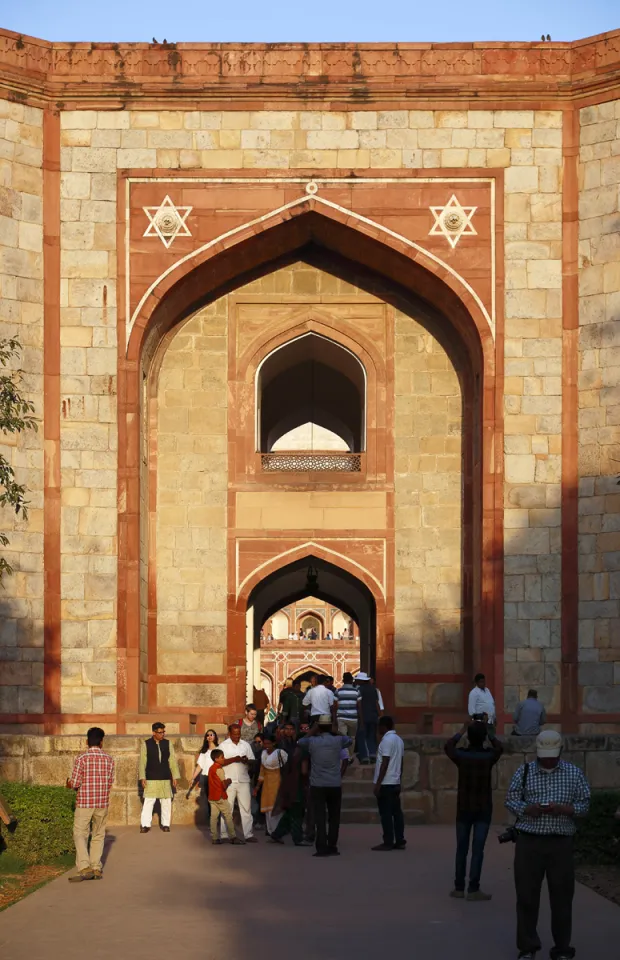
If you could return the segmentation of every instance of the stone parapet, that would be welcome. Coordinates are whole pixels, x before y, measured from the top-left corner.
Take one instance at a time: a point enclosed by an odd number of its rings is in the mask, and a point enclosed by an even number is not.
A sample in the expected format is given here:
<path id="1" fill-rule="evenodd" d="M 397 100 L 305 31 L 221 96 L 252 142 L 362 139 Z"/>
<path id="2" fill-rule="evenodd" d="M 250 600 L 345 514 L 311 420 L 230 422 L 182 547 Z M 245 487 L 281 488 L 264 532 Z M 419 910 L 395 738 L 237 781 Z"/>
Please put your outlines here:
<path id="1" fill-rule="evenodd" d="M 402 799 L 405 810 L 421 813 L 427 823 L 453 822 L 456 800 L 457 769 L 443 753 L 445 738 L 430 736 L 405 736 L 405 755 Z M 2 734 L 0 738 L 0 779 L 43 785 L 63 785 L 70 774 L 75 756 L 84 750 L 84 738 L 76 736 L 35 736 Z M 116 773 L 110 808 L 110 825 L 138 825 L 140 806 L 137 775 L 139 749 L 142 738 L 135 736 L 111 736 L 106 739 L 105 748 L 116 760 Z M 584 770 L 593 790 L 620 789 L 620 735 L 602 736 L 569 736 L 565 738 L 565 758 Z M 203 738 L 198 736 L 171 736 L 179 762 L 181 776 L 173 816 L 177 825 L 204 821 L 204 813 L 196 791 L 188 802 L 185 796 Z M 503 805 L 505 793 L 514 772 L 523 762 L 534 758 L 534 738 L 507 738 L 504 742 L 504 754 L 494 771 L 494 820 L 501 823 L 508 817 Z"/>

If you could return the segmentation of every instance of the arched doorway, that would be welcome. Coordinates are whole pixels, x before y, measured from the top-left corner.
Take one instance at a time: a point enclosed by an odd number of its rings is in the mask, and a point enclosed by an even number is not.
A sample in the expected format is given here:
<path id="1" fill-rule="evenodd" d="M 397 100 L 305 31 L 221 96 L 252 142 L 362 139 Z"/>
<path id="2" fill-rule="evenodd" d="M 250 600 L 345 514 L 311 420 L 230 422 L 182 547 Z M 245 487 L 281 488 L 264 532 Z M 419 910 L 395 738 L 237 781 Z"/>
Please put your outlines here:
<path id="1" fill-rule="evenodd" d="M 429 278 L 416 290 L 416 278 L 421 281 L 421 263 L 414 264 L 399 250 L 384 248 L 379 242 L 312 212 L 297 218 L 294 227 L 284 224 L 265 230 L 264 242 L 251 241 L 242 260 L 251 272 L 238 275 L 238 260 L 223 252 L 217 271 L 215 261 L 200 265 L 163 298 L 161 310 L 156 310 L 144 345 L 142 377 L 151 353 L 157 365 L 157 338 L 171 337 L 172 324 L 192 314 L 203 303 L 235 288 L 252 276 L 264 275 L 292 261 L 320 265 L 334 275 L 353 279 L 370 292 L 418 319 L 446 349 L 461 380 L 466 421 L 463 452 L 463 527 L 462 602 L 464 647 L 472 659 L 474 624 L 478 624 L 476 662 L 486 666 L 493 647 L 493 618 L 484 616 L 481 602 L 493 600 L 493 591 L 481 592 L 482 580 L 489 581 L 492 536 L 490 524 L 482 528 L 483 492 L 492 490 L 478 482 L 489 455 L 488 443 L 493 436 L 493 416 L 487 407 L 492 393 L 481 385 L 482 354 L 490 345 L 477 339 L 476 323 L 480 332 L 479 317 L 474 321 L 452 288 L 437 288 L 438 277 Z M 120 582 L 126 602 L 120 613 L 120 638 L 127 646 L 133 669 L 118 672 L 122 680 L 129 677 L 135 699 L 137 688 L 144 691 L 140 705 L 153 707 L 161 702 L 186 708 L 181 683 L 197 687 L 192 691 L 198 706 L 225 708 L 234 685 L 236 703 L 242 703 L 247 634 L 236 618 L 245 615 L 246 598 L 238 578 L 236 599 L 230 601 L 227 627 L 220 619 L 216 626 L 222 635 L 218 649 L 211 656 L 214 629 L 205 630 L 201 622 L 181 624 L 195 645 L 180 657 L 177 649 L 179 628 L 162 624 L 169 634 L 164 659 L 158 651 L 156 565 L 149 567 L 148 582 L 134 582 L 140 571 L 139 558 L 151 549 L 146 536 L 142 540 L 135 519 L 121 514 L 120 540 L 131 544 L 131 550 L 121 559 Z M 246 444 L 255 439 L 255 413 L 253 400 L 256 368 L 279 345 L 283 345 L 298 335 L 292 330 L 274 330 L 272 340 L 260 354 L 251 342 L 245 354 L 239 354 L 236 378 L 237 410 L 250 410 L 251 428 L 244 435 Z M 388 629 L 365 637 L 360 625 L 362 667 L 375 673 L 375 662 L 380 661 L 394 682 L 394 650 L 398 650 Z M 251 484 L 261 466 L 260 452 L 252 441 L 245 453 L 239 431 L 227 484 Z M 386 468 L 380 457 L 386 452 L 387 424 L 376 429 L 377 419 L 368 417 L 368 431 L 375 423 L 374 449 L 370 443 L 361 463 L 369 464 L 362 481 L 367 484 L 385 483 Z M 396 679 L 403 688 L 424 682 L 417 668 L 417 652 L 408 660 L 402 658 Z M 385 410 L 385 382 L 368 367 L 376 411 Z M 140 328 L 137 322 L 130 341 L 124 376 L 135 372 L 136 349 Z M 372 356 L 373 345 L 359 330 L 352 338 L 350 330 L 341 337 L 348 344 L 357 337 L 360 356 Z M 126 468 L 129 514 L 139 501 L 134 482 L 134 466 Z M 394 584 L 382 579 L 383 598 L 388 620 L 394 609 Z M 326 327 L 320 317 L 300 323 L 299 332 L 323 333 Z M 166 582 L 162 568 L 161 578 L 169 595 L 171 618 L 176 618 L 176 585 Z M 143 604 L 142 629 L 136 644 L 136 605 L 143 596 L 148 599 Z M 451 661 L 446 668 L 432 671 L 434 678 L 453 680 Z M 249 631 L 253 650 L 261 618 L 256 615 Z M 229 557 L 229 598 L 232 594 L 235 557 Z M 373 549 L 370 534 L 366 540 L 360 535 L 360 550 Z M 270 610 L 281 609 L 285 592 L 283 588 Z M 390 556 L 385 554 L 386 578 L 392 577 Z M 439 619 L 430 625 L 437 634 L 445 628 Z M 238 522 L 238 527 L 252 532 L 254 523 Z M 176 470 L 178 459 L 173 452 L 166 452 Z M 419 297 L 423 287 L 434 307 Z M 132 403 L 137 391 L 135 382 L 128 391 Z M 134 451 L 134 462 L 145 462 L 140 451 Z M 334 602 L 348 613 L 341 595 Z M 412 619 L 411 624 L 416 631 L 427 629 Z M 159 683 L 168 700 L 158 700 Z M 236 261 L 237 273 L 226 274 Z M 224 481 L 219 499 L 223 504 Z M 205 503 L 205 515 L 213 507 Z M 149 537 L 156 525 L 151 521 Z M 353 234 L 357 244 L 350 246 Z M 357 621 L 354 610 L 349 617 Z M 143 503 L 150 502 L 145 493 Z"/>
<path id="2" fill-rule="evenodd" d="M 377 634 L 377 605 L 372 593 L 365 583 L 343 568 L 318 556 L 310 554 L 283 566 L 268 575 L 254 586 L 247 599 L 247 690 L 252 689 L 260 669 L 260 627 L 277 610 L 309 595 L 323 600 L 345 612 L 358 626 L 360 637 L 359 659 L 361 668 L 374 676 L 376 660 Z M 305 672 L 327 672 L 319 668 Z"/>

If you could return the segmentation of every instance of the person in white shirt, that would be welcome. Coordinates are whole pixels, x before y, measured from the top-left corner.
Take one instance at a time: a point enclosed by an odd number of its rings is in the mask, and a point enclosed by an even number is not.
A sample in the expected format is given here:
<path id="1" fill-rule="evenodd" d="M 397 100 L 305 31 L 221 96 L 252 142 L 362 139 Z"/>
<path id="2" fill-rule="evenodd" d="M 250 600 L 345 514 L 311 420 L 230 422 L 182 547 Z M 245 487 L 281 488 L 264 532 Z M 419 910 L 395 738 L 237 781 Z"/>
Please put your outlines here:
<path id="1" fill-rule="evenodd" d="M 490 736 L 495 736 L 496 714 L 495 701 L 490 691 L 486 686 L 486 679 L 484 674 L 480 673 L 475 676 L 474 681 L 475 685 L 469 694 L 468 705 L 468 714 L 473 719 L 484 720 L 487 724 L 487 728 Z"/>
<path id="2" fill-rule="evenodd" d="M 336 706 L 336 700 L 333 691 L 326 686 L 327 678 L 325 675 L 320 675 L 316 686 L 309 687 L 303 699 L 303 705 L 309 708 L 310 720 L 311 724 L 318 722 L 318 718 L 323 715 L 331 715 L 335 720 Z"/>
<path id="3" fill-rule="evenodd" d="M 250 744 L 242 740 L 240 725 L 236 722 L 228 727 L 229 737 L 219 746 L 224 755 L 223 766 L 227 767 L 227 776 L 231 781 L 227 788 L 228 799 L 233 810 L 236 798 L 238 804 L 244 836 L 246 843 L 256 843 L 257 839 L 253 835 L 253 821 L 251 809 L 251 785 L 249 767 L 255 760 L 254 753 Z M 223 839 L 228 834 L 223 822 L 221 826 Z"/>
<path id="4" fill-rule="evenodd" d="M 380 741 L 377 753 L 374 776 L 374 794 L 377 800 L 383 832 L 383 842 L 371 848 L 374 851 L 404 850 L 406 846 L 404 831 L 404 819 L 401 806 L 400 794 L 404 757 L 404 743 L 394 730 L 394 722 L 390 716 L 386 715 L 380 718 L 378 725 Z"/>

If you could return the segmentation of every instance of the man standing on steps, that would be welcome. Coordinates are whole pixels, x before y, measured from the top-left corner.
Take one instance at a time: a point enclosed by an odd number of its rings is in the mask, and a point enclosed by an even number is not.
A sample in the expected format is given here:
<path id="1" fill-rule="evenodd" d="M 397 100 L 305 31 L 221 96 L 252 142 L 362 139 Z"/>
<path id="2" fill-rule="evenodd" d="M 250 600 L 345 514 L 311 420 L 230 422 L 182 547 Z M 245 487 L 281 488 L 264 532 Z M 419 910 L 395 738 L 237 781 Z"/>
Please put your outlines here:
<path id="1" fill-rule="evenodd" d="M 474 686 L 470 692 L 468 700 L 468 713 L 471 719 L 483 721 L 487 726 L 490 739 L 495 734 L 496 714 L 495 702 L 490 690 L 486 686 L 486 679 L 484 674 L 478 673 L 474 679 Z"/>
<path id="2" fill-rule="evenodd" d="M 361 703 L 362 699 L 360 691 L 353 683 L 353 675 L 346 671 L 343 675 L 343 685 L 336 691 L 337 705 L 337 724 L 339 734 L 351 737 L 351 744 L 349 748 L 349 760 L 353 762 L 355 741 L 358 728 L 362 722 Z"/>
<path id="3" fill-rule="evenodd" d="M 180 775 L 177 761 L 173 745 L 165 737 L 165 725 L 161 722 L 155 722 L 152 726 L 153 736 L 142 743 L 139 764 L 139 777 L 143 790 L 143 802 L 140 833 L 148 833 L 151 827 L 154 804 L 159 798 L 161 811 L 160 818 L 160 827 L 163 832 L 170 832 L 173 793 Z"/>
<path id="4" fill-rule="evenodd" d="M 331 718 L 335 719 L 336 713 L 335 698 L 334 694 L 327 686 L 328 676 L 322 675 L 318 677 L 316 685 L 308 688 L 303 700 L 303 705 L 309 709 L 310 719 L 310 724 L 312 725 L 318 722 L 320 716 L 329 714 Z"/>
<path id="5" fill-rule="evenodd" d="M 104 731 L 96 726 L 87 731 L 87 751 L 76 758 L 71 776 L 66 782 L 67 787 L 77 791 L 73 836 L 76 849 L 76 865 L 79 872 L 69 878 L 69 882 L 77 882 L 93 879 L 102 879 L 102 858 L 105 836 L 105 824 L 107 819 L 110 793 L 114 778 L 115 763 L 113 759 L 102 750 Z M 90 833 L 90 850 L 88 843 Z"/>
<path id="6" fill-rule="evenodd" d="M 378 729 L 380 738 L 374 774 L 374 794 L 377 800 L 383 831 L 383 842 L 371 849 L 379 852 L 405 849 L 404 822 L 400 799 L 402 775 L 404 759 L 404 743 L 394 730 L 394 722 L 390 716 L 383 716 L 379 721 Z"/>
<path id="7" fill-rule="evenodd" d="M 493 896 L 480 891 L 480 880 L 484 854 L 484 849 L 492 818 L 492 768 L 498 761 L 503 751 L 501 743 L 490 733 L 491 749 L 485 749 L 484 745 L 488 732 L 486 724 L 480 720 L 465 726 L 447 741 L 444 748 L 446 754 L 458 768 L 458 781 L 456 827 L 457 845 L 455 867 L 455 884 L 450 896 L 475 901 L 489 901 Z M 470 838 L 473 831 L 468 891 L 465 895 L 465 885 Z M 457 745 L 466 732 L 469 743 L 467 749 L 459 749 Z"/>

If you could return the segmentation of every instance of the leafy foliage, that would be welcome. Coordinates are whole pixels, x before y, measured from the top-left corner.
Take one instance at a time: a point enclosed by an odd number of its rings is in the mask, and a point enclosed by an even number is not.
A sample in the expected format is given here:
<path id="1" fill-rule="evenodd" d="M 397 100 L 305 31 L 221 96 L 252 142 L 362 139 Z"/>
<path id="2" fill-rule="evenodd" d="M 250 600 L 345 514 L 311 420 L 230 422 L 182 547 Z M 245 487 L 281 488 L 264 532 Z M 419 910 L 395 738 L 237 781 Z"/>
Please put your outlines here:
<path id="1" fill-rule="evenodd" d="M 27 784 L 8 782 L 0 785 L 0 791 L 19 822 L 14 834 L 3 828 L 2 837 L 6 845 L 7 853 L 26 864 L 48 864 L 73 851 L 73 813 L 75 805 L 75 793 L 62 787 L 25 785 Z"/>
<path id="2" fill-rule="evenodd" d="M 592 865 L 620 865 L 620 821 L 615 819 L 616 810 L 620 807 L 620 791 L 602 791 L 592 793 L 589 815 L 578 822 L 575 851 L 577 862 Z"/>
<path id="3" fill-rule="evenodd" d="M 0 432 L 5 435 L 16 434 L 32 429 L 36 430 L 36 421 L 33 415 L 35 406 L 20 393 L 19 385 L 22 378 L 21 371 L 5 371 L 8 365 L 21 354 L 21 345 L 15 337 L 0 340 L 0 367 L 4 369 L 0 374 Z M 13 468 L 5 457 L 0 453 L 0 507 L 12 507 L 17 515 L 21 514 L 23 519 L 27 519 L 26 487 L 16 482 Z M 12 568 L 5 558 L 0 557 L 0 583 L 5 574 L 12 574 Z M 9 545 L 9 537 L 0 531 L 0 548 Z"/>

